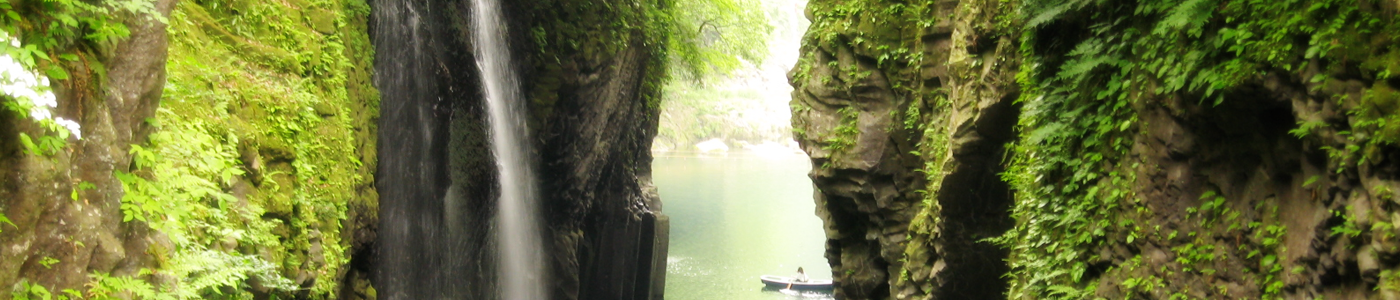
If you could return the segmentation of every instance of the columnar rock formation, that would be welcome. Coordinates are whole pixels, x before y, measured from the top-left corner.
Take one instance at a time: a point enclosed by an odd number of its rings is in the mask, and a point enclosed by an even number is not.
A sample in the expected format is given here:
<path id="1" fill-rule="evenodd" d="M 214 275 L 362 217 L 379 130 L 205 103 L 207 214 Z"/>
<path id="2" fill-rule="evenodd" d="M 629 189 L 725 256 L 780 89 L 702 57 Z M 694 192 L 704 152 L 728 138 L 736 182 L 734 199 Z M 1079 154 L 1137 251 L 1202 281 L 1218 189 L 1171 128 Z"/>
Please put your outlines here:
<path id="1" fill-rule="evenodd" d="M 647 299 L 660 296 L 664 280 L 666 218 L 661 214 L 658 197 L 650 183 L 650 143 L 656 132 L 658 107 L 654 102 L 660 68 L 657 49 L 643 44 L 649 33 L 624 27 L 611 20 L 638 18 L 618 8 L 635 4 L 612 1 L 555 2 L 525 1 L 504 3 L 512 49 L 531 112 L 529 140 L 538 158 L 544 225 L 552 299 Z M 405 105 L 402 109 L 385 109 L 384 134 L 385 146 L 398 149 L 381 151 L 382 226 L 378 242 L 378 286 L 382 296 L 400 300 L 440 296 L 478 298 L 495 294 L 495 268 L 488 226 L 496 199 L 495 165 L 491 158 L 476 64 L 469 47 L 470 1 L 376 1 L 379 82 L 387 107 Z M 413 158 L 394 162 L 396 153 L 416 153 Z M 600 35 L 615 35 L 618 40 L 598 40 Z M 439 170 L 425 171 L 422 166 L 446 166 Z"/>

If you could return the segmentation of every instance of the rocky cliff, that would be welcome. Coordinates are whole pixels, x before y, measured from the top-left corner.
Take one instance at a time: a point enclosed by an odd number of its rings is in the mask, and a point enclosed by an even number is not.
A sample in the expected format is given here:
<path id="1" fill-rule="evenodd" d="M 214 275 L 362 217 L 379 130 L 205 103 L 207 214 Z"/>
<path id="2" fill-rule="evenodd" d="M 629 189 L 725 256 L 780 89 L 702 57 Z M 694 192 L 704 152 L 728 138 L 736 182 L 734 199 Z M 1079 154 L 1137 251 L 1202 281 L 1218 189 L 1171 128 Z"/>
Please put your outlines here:
<path id="1" fill-rule="evenodd" d="M 848 299 L 1081 298 L 1391 298 L 1396 294 L 1392 189 L 1394 173 L 1393 101 L 1397 4 L 1392 1 L 1161 1 L 1113 3 L 1088 1 L 941 1 L 898 3 L 871 1 L 813 1 L 808 8 L 813 25 L 804 39 L 802 58 L 791 74 L 795 135 L 813 159 L 819 216 L 826 220 L 833 276 L 839 279 L 838 296 Z"/>
<path id="2" fill-rule="evenodd" d="M 0 298 L 72 297 L 373 299 L 474 298 L 494 295 L 494 238 L 489 232 L 497 187 L 468 28 L 470 1 L 135 1 L 84 6 L 65 0 L 37 6 L 36 2 L 0 3 L 7 35 L 51 54 L 35 67 L 49 71 L 58 100 L 52 115 L 79 123 L 83 134 L 66 136 L 28 113 L 29 100 L 5 95 L 0 117 L 0 251 Z M 662 3 L 614 1 L 526 1 L 506 4 L 511 47 L 529 100 L 532 153 L 540 165 L 552 299 L 642 299 L 662 297 L 667 222 L 650 182 L 650 143 L 656 132 L 659 85 L 667 78 L 669 31 Z M 67 32 L 28 30 L 70 17 L 84 21 Z"/>
<path id="3" fill-rule="evenodd" d="M 658 296 L 664 283 L 657 274 L 664 271 L 665 217 L 660 214 L 660 204 L 650 184 L 650 142 L 656 131 L 656 93 L 665 70 L 665 55 L 660 46 L 665 37 L 642 26 L 655 23 L 651 3 L 604 1 L 520 1 L 505 3 L 512 53 L 516 53 L 523 89 L 528 98 L 530 139 L 540 171 L 546 252 L 550 259 L 548 280 L 553 299 L 647 299 Z M 374 1 L 374 35 L 377 50 L 376 82 L 385 95 L 379 187 L 382 199 L 381 224 L 376 256 L 380 296 L 393 299 L 452 298 L 488 298 L 496 292 L 493 237 L 490 228 L 496 205 L 496 166 L 492 160 L 483 101 L 469 32 L 470 1 Z"/>
<path id="4" fill-rule="evenodd" d="M 82 126 L 83 138 L 70 141 L 62 151 L 35 152 L 21 142 L 20 134 L 32 137 L 52 136 L 52 132 L 25 114 L 8 109 L 0 110 L 0 201 L 0 215 L 7 216 L 10 222 L 0 222 L 0 286 L 2 287 L 38 285 L 56 291 L 67 288 L 80 288 L 89 282 L 89 273 L 135 275 L 139 269 L 153 267 L 157 262 L 145 254 L 157 240 L 147 224 L 122 222 L 122 186 L 112 171 L 128 169 L 132 159 L 128 152 L 131 144 L 141 143 L 152 128 L 143 119 L 153 116 L 162 93 L 167 41 L 164 24 L 152 24 L 142 17 L 129 16 L 118 21 L 129 25 L 131 36 L 106 51 L 78 46 L 58 50 L 54 55 L 64 54 L 105 62 L 106 68 L 68 60 L 60 66 L 71 76 L 66 80 L 54 80 L 52 85 L 59 104 L 53 111 L 54 116 L 76 121 Z M 175 1 L 155 2 L 155 13 L 168 13 Z M 2 293 L 0 298 L 8 298 L 10 293 Z M 38 15 L 25 17 L 42 20 Z"/>
<path id="5" fill-rule="evenodd" d="M 68 77 L 49 72 L 59 104 L 54 116 L 76 120 L 83 131 L 55 151 L 36 151 L 19 133 L 44 141 L 55 133 L 36 125 L 35 119 L 5 110 L 0 169 L 5 172 L 0 198 L 0 211 L 16 223 L 0 231 L 0 243 L 6 251 L 0 264 L 0 298 L 101 297 L 150 298 L 335 298 L 368 291 L 364 268 L 352 272 L 351 256 L 372 241 L 376 201 L 373 181 L 377 95 L 369 81 L 370 51 L 365 26 L 368 10 L 361 1 L 133 1 L 117 7 L 106 1 L 88 8 L 57 2 L 46 8 L 23 2 L 1 7 L 31 20 L 78 18 L 84 22 L 71 49 L 56 49 Z M 19 37 L 27 43 L 48 34 L 63 38 L 62 32 L 29 31 Z M 104 43 L 101 30 L 130 31 L 129 37 L 116 34 L 114 47 Z M 113 14 L 120 27 L 95 21 L 104 13 Z"/>

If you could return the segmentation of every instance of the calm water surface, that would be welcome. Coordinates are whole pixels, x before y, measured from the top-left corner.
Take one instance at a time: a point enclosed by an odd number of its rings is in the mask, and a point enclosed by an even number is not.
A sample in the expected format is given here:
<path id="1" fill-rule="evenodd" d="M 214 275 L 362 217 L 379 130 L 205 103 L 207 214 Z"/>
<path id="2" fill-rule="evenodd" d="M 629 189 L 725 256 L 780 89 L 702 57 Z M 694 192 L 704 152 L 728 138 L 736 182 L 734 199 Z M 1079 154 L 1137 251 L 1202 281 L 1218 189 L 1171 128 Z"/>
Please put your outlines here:
<path id="1" fill-rule="evenodd" d="M 665 297 L 670 300 L 759 299 L 831 299 L 830 294 L 787 294 L 775 291 L 763 291 L 759 276 L 765 274 L 792 276 L 800 265 L 812 279 L 831 279 L 831 271 L 823 256 L 825 239 L 821 220 L 815 217 L 812 184 L 806 175 L 811 165 L 805 156 L 798 154 L 772 156 L 732 153 L 727 156 L 706 156 L 658 154 L 653 164 L 653 179 L 664 204 L 663 210 L 671 219 L 670 243 Z"/>

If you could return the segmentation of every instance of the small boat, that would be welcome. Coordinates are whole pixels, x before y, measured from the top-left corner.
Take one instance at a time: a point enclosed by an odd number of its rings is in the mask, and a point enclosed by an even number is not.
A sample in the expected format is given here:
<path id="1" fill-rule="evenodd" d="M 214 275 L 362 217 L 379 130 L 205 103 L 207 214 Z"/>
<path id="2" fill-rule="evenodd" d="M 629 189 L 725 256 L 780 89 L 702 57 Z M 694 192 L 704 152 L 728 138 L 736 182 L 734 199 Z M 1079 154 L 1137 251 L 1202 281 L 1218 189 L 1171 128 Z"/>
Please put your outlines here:
<path id="1" fill-rule="evenodd" d="M 808 291 L 829 291 L 833 290 L 833 280 L 810 280 L 803 282 L 793 282 L 793 277 L 787 277 L 771 275 L 763 275 L 759 278 L 768 288 L 785 289 Z"/>

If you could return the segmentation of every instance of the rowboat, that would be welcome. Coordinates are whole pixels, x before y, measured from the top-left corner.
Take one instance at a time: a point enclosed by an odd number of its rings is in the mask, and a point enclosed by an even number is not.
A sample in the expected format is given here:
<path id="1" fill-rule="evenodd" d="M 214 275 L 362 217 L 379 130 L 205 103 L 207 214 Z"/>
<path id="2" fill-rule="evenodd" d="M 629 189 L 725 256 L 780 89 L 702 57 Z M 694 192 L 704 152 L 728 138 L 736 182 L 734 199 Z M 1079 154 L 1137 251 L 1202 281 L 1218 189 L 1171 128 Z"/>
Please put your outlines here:
<path id="1" fill-rule="evenodd" d="M 761 275 L 760 280 L 768 287 L 782 289 L 786 289 L 810 291 L 829 291 L 833 290 L 833 280 L 810 280 L 803 282 L 794 282 L 792 277 L 788 277 L 772 275 Z"/>

